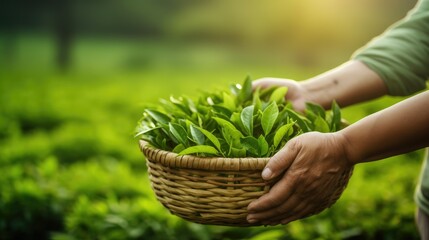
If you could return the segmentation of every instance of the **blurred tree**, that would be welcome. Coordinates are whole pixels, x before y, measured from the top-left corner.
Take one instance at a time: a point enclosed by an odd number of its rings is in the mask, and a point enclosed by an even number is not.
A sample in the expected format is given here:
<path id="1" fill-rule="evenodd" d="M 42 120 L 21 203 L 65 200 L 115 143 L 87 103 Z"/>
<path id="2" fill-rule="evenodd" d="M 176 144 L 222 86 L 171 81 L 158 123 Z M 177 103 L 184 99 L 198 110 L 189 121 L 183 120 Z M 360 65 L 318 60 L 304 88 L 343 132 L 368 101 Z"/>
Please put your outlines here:
<path id="1" fill-rule="evenodd" d="M 0 30 L 1 38 L 5 45 L 3 50 L 7 55 L 7 59 L 13 58 L 14 43 L 18 34 L 25 31 L 54 33 L 56 53 L 55 59 L 58 67 L 62 70 L 66 70 L 71 63 L 71 55 L 74 39 L 78 34 L 101 35 L 112 37 L 120 36 L 145 38 L 152 37 L 156 37 L 162 35 L 164 27 L 171 18 L 173 12 L 177 11 L 188 4 L 181 4 L 171 0 L 155 1 L 156 0 L 142 1 L 115 1 L 111 0 L 101 1 L 77 1 L 65 0 L 61 1 L 45 0 L 36 1 L 26 0 L 9 1 L 1 2 L 0 13 Z"/>
<path id="2" fill-rule="evenodd" d="M 72 1 L 68 0 L 64 0 L 60 1 L 53 1 L 54 23 L 54 30 L 56 39 L 57 51 L 56 61 L 58 66 L 60 70 L 65 71 L 69 68 L 71 60 L 71 51 L 73 40 L 74 31 L 73 30 L 73 22 Z"/>

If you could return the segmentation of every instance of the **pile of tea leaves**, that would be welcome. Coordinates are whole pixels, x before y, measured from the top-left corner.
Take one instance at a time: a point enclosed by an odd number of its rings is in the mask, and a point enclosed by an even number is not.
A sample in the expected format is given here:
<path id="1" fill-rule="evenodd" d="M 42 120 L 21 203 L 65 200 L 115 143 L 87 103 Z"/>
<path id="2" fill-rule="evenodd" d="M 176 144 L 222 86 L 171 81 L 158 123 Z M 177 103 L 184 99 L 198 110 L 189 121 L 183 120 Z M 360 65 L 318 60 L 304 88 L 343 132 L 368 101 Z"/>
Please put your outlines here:
<path id="1" fill-rule="evenodd" d="M 340 109 L 336 102 L 332 103 L 331 109 L 327 111 L 317 104 L 306 103 L 306 111 L 302 114 L 294 110 L 291 103 L 286 100 L 287 88 L 277 86 L 261 89 L 252 89 L 251 80 L 248 76 L 242 85 L 238 84 L 231 85 L 229 90 L 220 90 L 212 92 L 203 92 L 196 100 L 183 96 L 160 100 L 159 104 L 144 107 L 143 114 L 136 128 L 136 137 L 146 141 L 156 148 L 177 153 L 181 155 L 195 155 L 205 157 L 214 156 L 235 158 L 246 157 L 271 157 L 291 139 L 303 133 L 312 131 L 325 132 L 333 132 L 339 130 L 342 126 Z"/>

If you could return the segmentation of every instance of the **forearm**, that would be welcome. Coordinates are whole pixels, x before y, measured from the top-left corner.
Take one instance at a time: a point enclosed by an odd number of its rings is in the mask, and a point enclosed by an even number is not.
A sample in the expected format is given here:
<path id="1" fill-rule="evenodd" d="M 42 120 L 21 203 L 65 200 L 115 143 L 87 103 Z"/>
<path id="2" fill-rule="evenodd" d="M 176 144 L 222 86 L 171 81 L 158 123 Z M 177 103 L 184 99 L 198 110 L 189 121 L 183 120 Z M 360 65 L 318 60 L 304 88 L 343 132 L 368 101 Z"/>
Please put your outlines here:
<path id="1" fill-rule="evenodd" d="M 429 146 L 429 91 L 426 91 L 381 111 L 374 114 L 370 115 L 342 130 L 337 133 L 344 141 L 349 160 L 354 164 L 362 162 L 377 160 L 423 148 Z"/>
<path id="2" fill-rule="evenodd" d="M 332 70 L 305 81 L 299 82 L 306 92 L 307 100 L 318 103 L 319 104 L 326 108 L 330 107 L 333 100 L 337 101 L 341 107 L 349 106 L 349 105 L 373 99 L 387 94 L 387 88 L 381 78 L 373 71 L 361 62 L 352 60 Z"/>

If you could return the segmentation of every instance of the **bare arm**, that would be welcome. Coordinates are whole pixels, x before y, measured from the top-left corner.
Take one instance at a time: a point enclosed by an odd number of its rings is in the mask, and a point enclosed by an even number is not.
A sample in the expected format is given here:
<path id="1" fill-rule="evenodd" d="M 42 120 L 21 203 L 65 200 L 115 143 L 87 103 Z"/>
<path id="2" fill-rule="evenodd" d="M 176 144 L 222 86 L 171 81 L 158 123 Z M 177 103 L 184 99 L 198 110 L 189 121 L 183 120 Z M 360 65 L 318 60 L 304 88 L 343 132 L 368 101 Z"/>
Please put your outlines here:
<path id="1" fill-rule="evenodd" d="M 339 132 L 346 140 L 347 144 L 347 150 L 350 160 L 353 164 L 366 161 L 378 160 L 384 158 L 412 151 L 429 145 L 429 91 L 426 91 L 381 111 L 371 115 L 346 128 Z"/>
<path id="2" fill-rule="evenodd" d="M 353 104 L 373 99 L 387 94 L 387 89 L 384 83 L 378 75 L 361 62 L 352 60 L 332 70 L 305 81 L 301 82 L 302 87 L 306 90 L 309 100 L 318 103 L 326 108 L 330 107 L 334 99 L 343 107 Z"/>
<path id="3" fill-rule="evenodd" d="M 340 66 L 327 72 L 307 80 L 297 82 L 292 80 L 273 78 L 264 78 L 254 81 L 254 87 L 266 87 L 274 85 L 288 86 L 289 90 L 286 97 L 291 101 L 297 110 L 303 111 L 305 107 L 305 102 L 314 102 L 319 104 L 326 108 L 330 107 L 334 99 L 343 107 L 356 103 L 373 99 L 387 94 L 387 88 L 381 78 L 373 71 L 360 61 L 352 60 Z"/>

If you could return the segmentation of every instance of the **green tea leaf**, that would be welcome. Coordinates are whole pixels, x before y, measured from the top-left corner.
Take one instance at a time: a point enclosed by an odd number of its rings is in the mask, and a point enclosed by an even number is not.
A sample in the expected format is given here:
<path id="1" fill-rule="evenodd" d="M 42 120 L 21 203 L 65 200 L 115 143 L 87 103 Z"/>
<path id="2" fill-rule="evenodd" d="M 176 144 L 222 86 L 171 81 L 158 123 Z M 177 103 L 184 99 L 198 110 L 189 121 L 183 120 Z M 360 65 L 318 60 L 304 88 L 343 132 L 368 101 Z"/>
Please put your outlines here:
<path id="1" fill-rule="evenodd" d="M 222 115 L 227 118 L 230 118 L 232 114 L 232 111 L 227 108 L 223 106 L 215 105 L 212 106 L 214 112 L 217 114 Z"/>
<path id="2" fill-rule="evenodd" d="M 261 100 L 259 94 L 260 90 L 259 86 L 255 91 L 254 89 L 253 96 L 253 102 L 252 102 L 254 106 L 254 112 L 258 112 L 261 109 L 262 105 Z"/>
<path id="3" fill-rule="evenodd" d="M 259 156 L 265 156 L 267 153 L 268 152 L 269 146 L 265 138 L 261 135 L 260 135 L 258 139 L 259 152 Z"/>
<path id="4" fill-rule="evenodd" d="M 324 118 L 326 117 L 325 114 L 325 110 L 319 105 L 314 103 L 308 102 L 306 104 L 306 111 L 310 111 L 317 116 L 322 116 L 320 117 Z"/>
<path id="5" fill-rule="evenodd" d="M 224 119 L 213 117 L 213 119 L 217 122 L 220 127 L 220 133 L 221 131 L 223 137 L 229 146 L 229 148 L 236 147 L 236 148 L 240 146 L 240 138 L 244 136 L 243 135 L 232 123 Z"/>
<path id="6" fill-rule="evenodd" d="M 139 131 L 135 136 L 135 137 L 146 134 L 157 129 L 158 129 L 162 128 L 160 126 L 158 127 L 150 128 Z"/>
<path id="7" fill-rule="evenodd" d="M 204 145 L 205 141 L 205 137 L 203 133 L 193 125 L 190 125 L 190 130 L 193 141 L 199 145 Z"/>
<path id="8" fill-rule="evenodd" d="M 286 109 L 290 118 L 296 121 L 296 122 L 300 128 L 303 132 L 309 132 L 311 131 L 308 125 L 304 119 L 306 118 L 304 118 L 299 115 L 294 111 L 290 109 Z"/>
<path id="9" fill-rule="evenodd" d="M 318 115 L 313 124 L 314 124 L 314 130 L 317 131 L 325 133 L 329 132 L 330 130 L 328 123 L 320 116 L 319 117 Z"/>
<path id="10" fill-rule="evenodd" d="M 259 148 L 259 144 L 258 139 L 252 136 L 246 136 L 248 137 L 241 138 L 241 143 L 251 155 L 255 156 L 259 156 L 259 152 L 260 152 Z"/>
<path id="11" fill-rule="evenodd" d="M 261 89 L 260 94 L 260 99 L 264 101 L 268 102 L 273 92 L 277 87 L 278 86 L 272 86 L 265 88 Z"/>
<path id="12" fill-rule="evenodd" d="M 156 110 L 150 109 L 146 109 L 145 112 L 147 113 L 156 121 L 163 124 L 167 124 L 171 121 L 170 117 L 163 113 Z"/>
<path id="13" fill-rule="evenodd" d="M 154 138 L 152 140 L 151 144 L 155 144 L 155 146 L 159 146 L 160 149 L 170 149 L 168 148 L 167 147 L 167 141 L 166 137 L 161 134 L 159 135 L 158 135 Z"/>
<path id="14" fill-rule="evenodd" d="M 253 135 L 253 118 L 254 106 L 252 105 L 247 107 L 246 107 L 242 110 L 241 115 L 241 121 L 245 129 L 247 134 L 251 136 Z"/>
<path id="15" fill-rule="evenodd" d="M 222 128 L 230 133 L 232 137 L 237 138 L 243 137 L 242 133 L 238 130 L 237 129 L 232 123 L 224 119 L 216 117 L 213 117 L 213 118 Z"/>
<path id="16" fill-rule="evenodd" d="M 278 146 L 285 136 L 288 136 L 292 129 L 295 122 L 291 122 L 291 123 L 284 125 L 277 130 L 274 136 L 274 138 L 273 143 L 275 148 L 279 147 Z"/>
<path id="17" fill-rule="evenodd" d="M 231 147 L 230 152 L 231 157 L 235 158 L 244 157 L 246 156 L 246 149 L 244 147 L 240 148 Z"/>
<path id="18" fill-rule="evenodd" d="M 277 104 L 273 101 L 274 102 L 271 102 L 263 112 L 262 115 L 261 122 L 262 126 L 265 136 L 269 134 L 270 133 L 275 122 L 278 116 L 279 112 Z"/>
<path id="19" fill-rule="evenodd" d="M 274 90 L 270 97 L 269 102 L 273 101 L 279 104 L 284 101 L 286 94 L 288 90 L 288 88 L 286 87 L 278 87 L 278 88 Z"/>
<path id="20" fill-rule="evenodd" d="M 176 107 L 184 113 L 185 113 L 184 117 L 192 113 L 191 112 L 186 103 L 184 102 L 183 97 L 177 98 L 172 97 L 174 96 L 170 96 L 170 102 Z"/>
<path id="21" fill-rule="evenodd" d="M 252 92 L 252 81 L 250 77 L 251 76 L 247 76 L 241 88 L 241 90 L 238 96 L 238 100 L 241 104 L 242 103 L 246 101 L 251 98 Z"/>
<path id="22" fill-rule="evenodd" d="M 198 111 L 193 100 L 191 98 L 187 97 L 185 98 L 186 100 L 187 106 L 190 111 L 194 113 L 198 112 Z"/>
<path id="23" fill-rule="evenodd" d="M 233 96 L 228 94 L 229 93 L 223 92 L 223 106 L 228 109 L 232 111 L 234 111 L 236 109 L 235 100 Z"/>
<path id="24" fill-rule="evenodd" d="M 204 129 L 199 127 L 194 127 L 197 129 L 207 137 L 214 145 L 220 152 L 221 150 L 221 145 L 219 141 L 215 135 L 214 135 L 210 132 Z"/>
<path id="25" fill-rule="evenodd" d="M 180 125 L 175 123 L 169 123 L 169 127 L 170 133 L 174 136 L 177 141 L 185 146 L 187 146 L 188 145 L 187 134 L 186 130 Z"/>
<path id="26" fill-rule="evenodd" d="M 172 152 L 177 153 L 179 153 L 185 149 L 185 146 L 182 144 L 178 144 L 172 151 Z"/>
<path id="27" fill-rule="evenodd" d="M 192 146 L 185 149 L 178 153 L 178 155 L 187 155 L 191 154 L 200 153 L 210 154 L 217 155 L 218 153 L 218 152 L 214 147 L 206 145 L 199 145 L 195 146 Z"/>
<path id="28" fill-rule="evenodd" d="M 239 84 L 232 84 L 231 86 L 230 84 L 230 89 L 231 93 L 235 95 L 236 96 L 238 96 L 240 93 L 242 86 Z"/>
<path id="29" fill-rule="evenodd" d="M 335 102 L 337 101 L 333 101 L 332 103 L 331 112 L 332 116 L 331 125 L 331 130 L 332 132 L 337 131 L 341 129 L 341 113 L 339 105 Z"/>
<path id="30" fill-rule="evenodd" d="M 246 130 L 241 120 L 241 112 L 234 112 L 229 119 L 229 120 L 241 133 L 246 134 L 247 131 Z M 227 118 L 226 120 L 228 120 Z"/>

